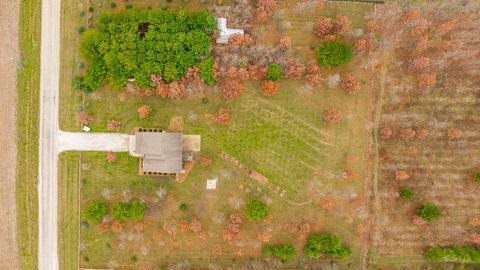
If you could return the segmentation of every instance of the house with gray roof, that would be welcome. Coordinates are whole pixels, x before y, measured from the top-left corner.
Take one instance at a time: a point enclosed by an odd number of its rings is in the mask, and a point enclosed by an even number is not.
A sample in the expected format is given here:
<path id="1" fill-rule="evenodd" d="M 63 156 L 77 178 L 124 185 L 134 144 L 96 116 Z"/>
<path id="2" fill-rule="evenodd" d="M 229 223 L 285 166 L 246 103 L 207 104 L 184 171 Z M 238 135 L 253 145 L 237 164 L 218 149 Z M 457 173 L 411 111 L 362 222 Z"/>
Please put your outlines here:
<path id="1" fill-rule="evenodd" d="M 196 160 L 200 152 L 200 135 L 185 135 L 181 133 L 171 133 L 156 129 L 141 128 L 134 131 L 130 138 L 130 155 L 140 158 L 140 175 L 163 175 L 184 173 L 184 162 Z"/>

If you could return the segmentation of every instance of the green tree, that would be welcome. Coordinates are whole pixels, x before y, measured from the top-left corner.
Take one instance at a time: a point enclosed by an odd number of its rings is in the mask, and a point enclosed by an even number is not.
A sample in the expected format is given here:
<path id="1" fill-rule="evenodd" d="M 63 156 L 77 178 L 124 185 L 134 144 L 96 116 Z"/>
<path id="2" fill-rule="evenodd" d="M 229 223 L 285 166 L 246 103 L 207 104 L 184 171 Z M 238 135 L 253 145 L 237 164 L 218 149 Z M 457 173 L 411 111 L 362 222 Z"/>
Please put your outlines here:
<path id="1" fill-rule="evenodd" d="M 251 198 L 253 199 L 250 199 L 246 206 L 246 215 L 250 220 L 255 221 L 260 221 L 266 218 L 268 214 L 268 206 L 263 202 L 258 199 Z"/>
<path id="2" fill-rule="evenodd" d="M 267 72 L 266 79 L 269 80 L 276 81 L 282 78 L 284 73 L 282 68 L 277 64 L 269 64 L 267 67 Z"/>
<path id="3" fill-rule="evenodd" d="M 115 219 L 123 221 L 131 220 L 140 221 L 144 219 L 144 212 L 146 208 L 146 205 L 138 200 L 133 200 L 129 202 L 120 202 L 113 206 L 112 215 Z"/>
<path id="4" fill-rule="evenodd" d="M 412 189 L 407 187 L 403 187 L 405 188 L 401 188 L 399 192 L 400 198 L 404 200 L 410 200 L 414 198 L 415 196 L 415 195 Z"/>
<path id="5" fill-rule="evenodd" d="M 184 11 L 177 12 L 165 10 L 125 9 L 115 13 L 103 13 L 98 21 L 97 28 L 85 31 L 81 36 L 80 51 L 87 60 L 88 66 L 85 83 L 93 89 L 99 88 L 106 80 L 114 88 L 120 88 L 126 85 L 128 78 L 134 77 L 136 85 L 142 88 L 153 87 L 150 78 L 152 74 L 160 75 L 168 83 L 182 78 L 189 67 L 202 65 L 202 59 L 209 59 L 210 54 L 211 40 L 210 34 L 216 26 L 215 18 L 206 11 L 188 13 Z M 213 64 L 213 60 L 207 60 L 203 65 L 202 77 L 207 84 L 214 84 L 209 65 Z"/>
<path id="6" fill-rule="evenodd" d="M 75 76 L 72 80 L 72 87 L 77 90 L 87 93 L 89 93 L 93 92 L 93 89 L 84 83 L 84 78 L 80 76 Z"/>
<path id="7" fill-rule="evenodd" d="M 296 254 L 295 250 L 293 246 L 289 244 L 278 244 L 280 245 L 268 246 L 264 246 L 263 249 L 263 254 L 266 256 L 275 256 L 283 260 L 292 260 L 295 258 Z"/>
<path id="8" fill-rule="evenodd" d="M 86 206 L 84 210 L 84 215 L 86 219 L 93 221 L 101 221 L 106 214 L 107 212 L 107 202 L 105 201 L 90 201 Z"/>
<path id="9" fill-rule="evenodd" d="M 307 243 L 304 249 L 304 253 L 307 257 L 314 258 L 319 258 L 323 253 L 332 257 L 341 259 L 345 259 L 351 256 L 352 252 L 350 248 L 342 246 L 340 240 L 335 236 L 328 234 L 313 234 L 308 238 Z"/>
<path id="10" fill-rule="evenodd" d="M 89 64 L 87 72 L 84 78 L 84 84 L 93 89 L 97 89 L 98 88 L 102 85 L 104 84 L 107 74 L 107 68 L 104 61 L 101 59 L 93 59 Z"/>
<path id="11" fill-rule="evenodd" d="M 474 182 L 475 180 L 475 182 L 480 184 L 480 172 L 477 172 L 475 175 Z"/>
<path id="12" fill-rule="evenodd" d="M 214 61 L 212 57 L 210 57 L 200 62 L 199 66 L 198 66 L 200 70 L 200 75 L 205 83 L 208 85 L 213 86 L 211 85 L 215 84 L 215 80 L 213 74 L 213 69 Z"/>
<path id="13" fill-rule="evenodd" d="M 427 203 L 420 206 L 420 207 L 416 209 L 416 215 L 428 222 L 431 222 L 441 217 L 441 209 L 437 206 L 433 204 L 429 203 Z"/>
<path id="14" fill-rule="evenodd" d="M 346 63 L 352 59 L 353 55 L 352 50 L 352 46 L 336 40 L 321 44 L 317 51 L 316 56 L 318 61 L 320 65 L 325 67 L 338 66 L 342 64 Z"/>
<path id="15" fill-rule="evenodd" d="M 431 260 L 437 262 L 446 262 L 469 263 L 480 263 L 480 250 L 476 248 L 472 247 L 459 247 L 454 246 L 452 247 L 433 247 L 426 249 L 425 256 Z"/>

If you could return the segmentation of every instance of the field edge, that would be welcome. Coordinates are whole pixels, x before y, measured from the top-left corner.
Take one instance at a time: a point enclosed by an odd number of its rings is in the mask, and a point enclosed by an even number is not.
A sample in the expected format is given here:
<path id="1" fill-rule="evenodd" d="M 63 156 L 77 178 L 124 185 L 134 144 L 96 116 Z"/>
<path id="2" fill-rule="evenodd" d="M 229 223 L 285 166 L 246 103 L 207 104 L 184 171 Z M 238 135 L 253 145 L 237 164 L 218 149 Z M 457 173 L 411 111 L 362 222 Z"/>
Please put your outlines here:
<path id="1" fill-rule="evenodd" d="M 41 0 L 22 0 L 20 4 L 19 35 L 20 65 L 18 69 L 17 82 L 18 99 L 17 108 L 17 143 L 16 198 L 19 254 L 23 270 L 38 269 L 38 195 L 37 190 L 38 168 L 38 153 L 39 99 L 41 20 Z"/>

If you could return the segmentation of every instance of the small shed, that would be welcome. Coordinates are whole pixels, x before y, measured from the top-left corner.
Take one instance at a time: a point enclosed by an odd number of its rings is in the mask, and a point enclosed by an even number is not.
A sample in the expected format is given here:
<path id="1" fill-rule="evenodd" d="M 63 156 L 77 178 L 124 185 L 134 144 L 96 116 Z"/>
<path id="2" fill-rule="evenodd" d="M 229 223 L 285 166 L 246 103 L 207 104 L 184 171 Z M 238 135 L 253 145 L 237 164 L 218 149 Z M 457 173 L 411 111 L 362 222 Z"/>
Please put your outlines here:
<path id="1" fill-rule="evenodd" d="M 235 34 L 239 34 L 243 35 L 245 30 L 241 29 L 237 29 L 229 28 L 227 26 L 227 19 L 225 18 L 217 18 L 217 23 L 218 37 L 216 41 L 219 44 L 228 44 L 228 41 L 231 36 Z"/>

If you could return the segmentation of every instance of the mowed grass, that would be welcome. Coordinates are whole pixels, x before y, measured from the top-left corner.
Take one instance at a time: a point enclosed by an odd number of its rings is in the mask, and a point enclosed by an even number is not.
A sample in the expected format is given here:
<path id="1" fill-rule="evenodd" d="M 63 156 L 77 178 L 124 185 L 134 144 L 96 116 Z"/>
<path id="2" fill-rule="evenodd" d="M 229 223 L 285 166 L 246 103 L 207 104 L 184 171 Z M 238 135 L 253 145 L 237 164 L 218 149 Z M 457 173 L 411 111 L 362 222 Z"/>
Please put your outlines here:
<path id="1" fill-rule="evenodd" d="M 41 0 L 22 0 L 20 8 L 19 29 L 20 66 L 18 70 L 17 85 L 18 98 L 17 109 L 17 180 L 16 193 L 18 237 L 22 269 L 27 270 L 37 269 L 38 261 L 38 196 L 37 192 L 38 162 L 39 91 L 40 67 Z"/>
<path id="2" fill-rule="evenodd" d="M 79 165 L 81 154 L 74 152 L 64 152 L 59 157 L 59 172 L 58 197 L 59 205 L 58 212 L 59 254 L 59 265 L 61 270 L 74 270 L 78 269 L 78 251 L 79 245 L 78 241 L 79 231 L 79 173 Z"/>
<path id="3" fill-rule="evenodd" d="M 80 229 L 80 265 L 85 267 L 104 268 L 114 266 L 124 269 L 188 261 L 194 266 L 205 266 L 213 262 L 222 266 L 242 266 L 254 262 L 271 266 L 261 255 L 261 245 L 256 237 L 265 227 L 258 224 L 245 222 L 241 230 L 240 241 L 233 244 L 223 241 L 222 234 L 227 222 L 216 223 L 215 217 L 222 216 L 227 219 L 230 214 L 243 212 L 243 204 L 251 195 L 245 192 L 252 181 L 240 170 L 219 156 L 224 151 L 269 178 L 272 183 L 279 185 L 287 191 L 287 200 L 295 202 L 312 202 L 302 206 L 292 205 L 267 190 L 258 196 L 273 199 L 270 208 L 273 215 L 271 244 L 287 242 L 295 245 L 299 259 L 291 263 L 273 266 L 297 268 L 302 264 L 314 267 L 329 265 L 325 260 L 311 261 L 300 255 L 306 239 L 298 240 L 284 228 L 289 224 L 310 223 L 313 231 L 330 232 L 339 236 L 355 251 L 352 258 L 340 265 L 360 265 L 362 240 L 355 232 L 361 221 L 352 210 L 349 194 L 362 200 L 367 133 L 365 128 L 367 124 L 368 73 L 359 67 L 365 59 L 355 58 L 351 63 L 328 71 L 326 75 L 353 71 L 362 79 L 362 92 L 356 96 L 350 96 L 338 87 L 331 89 L 324 87 L 315 88 L 309 93 L 302 81 L 280 80 L 280 92 L 274 97 L 265 97 L 260 93 L 260 82 L 247 82 L 247 88 L 240 98 L 230 101 L 224 99 L 217 88 L 206 94 L 207 101 L 197 97 L 174 101 L 156 96 L 139 97 L 129 92 L 111 89 L 108 85 L 86 96 L 86 111 L 93 117 L 92 132 L 106 132 L 107 121 L 114 119 L 122 123 L 121 133 L 130 133 L 134 127 L 167 127 L 172 116 L 181 116 L 184 121 L 185 134 L 202 134 L 202 152 L 213 160 L 212 166 L 204 168 L 196 164 L 187 181 L 181 184 L 162 178 L 138 177 L 138 160 L 125 154 L 119 154 L 119 160 L 111 165 L 105 161 L 105 153 L 83 153 L 79 164 L 86 164 L 76 179 L 81 179 L 80 200 L 82 208 L 89 200 L 106 199 L 111 203 L 137 198 L 147 201 L 146 229 L 140 233 L 133 231 L 133 224 L 126 223 L 121 233 L 99 232 L 97 224 L 89 222 L 88 229 Z M 71 77 L 85 72 L 79 65 L 82 61 L 78 51 L 79 40 L 78 27 L 86 25 L 88 14 L 86 2 L 64 0 L 62 8 L 61 109 L 61 129 L 80 131 L 77 116 L 82 103 L 81 94 L 71 88 Z M 294 24 L 287 34 L 292 36 L 295 53 L 312 62 L 313 52 L 309 47 L 319 45 L 321 41 L 305 29 L 305 24 L 324 12 L 332 12 L 333 17 L 338 11 L 330 11 L 331 4 L 319 13 L 309 14 Z M 171 237 L 161 228 L 167 220 L 198 218 L 207 234 L 207 240 L 200 240 L 192 232 L 183 232 Z M 346 118 L 340 125 L 330 125 L 323 121 L 324 110 L 332 107 L 339 108 Z M 363 27 L 363 21 L 358 18 L 372 7 L 368 5 L 353 10 L 339 4 L 339 9 L 347 16 L 354 14 L 354 27 Z M 227 126 L 216 125 L 212 119 L 219 108 L 230 109 L 232 119 Z M 112 10 L 107 1 L 92 1 L 94 22 L 98 12 Z M 149 104 L 153 109 L 150 116 L 141 121 L 136 111 L 142 104 Z M 212 192 L 205 191 L 205 180 L 219 177 L 218 189 Z M 321 204 L 323 199 L 335 199 L 335 208 L 331 210 L 322 209 Z M 59 240 L 71 255 L 77 247 L 68 247 L 71 236 L 64 236 Z M 66 269 L 77 262 L 73 256 L 65 256 L 61 266 Z M 134 3 L 134 7 L 151 5 L 156 8 L 164 2 L 139 1 Z M 355 172 L 352 180 L 346 180 L 340 176 L 347 167 Z M 281 7 L 288 21 L 299 16 L 284 7 L 283 1 Z M 223 251 L 221 255 L 215 255 L 210 251 L 214 245 L 219 245 Z M 197 9 L 202 6 L 192 0 L 187 8 Z M 157 193 L 161 189 L 167 190 L 166 198 L 160 198 Z M 178 210 L 183 202 L 189 206 L 186 212 Z M 276 36 L 268 38 L 265 42 L 278 42 Z M 175 7 L 184 1 L 174 1 L 169 7 Z M 117 9 L 125 7 L 123 2 L 117 2 Z M 84 17 L 79 16 L 81 9 L 87 13 Z M 238 208 L 232 200 L 241 201 Z M 65 235 L 75 231 L 64 230 Z M 237 255 L 242 248 L 244 255 Z M 235 246 L 241 242 L 244 247 Z"/>

